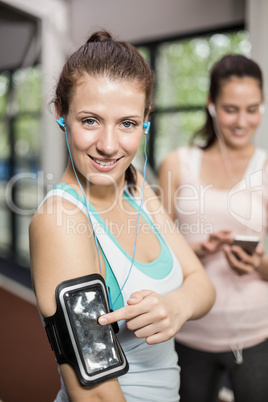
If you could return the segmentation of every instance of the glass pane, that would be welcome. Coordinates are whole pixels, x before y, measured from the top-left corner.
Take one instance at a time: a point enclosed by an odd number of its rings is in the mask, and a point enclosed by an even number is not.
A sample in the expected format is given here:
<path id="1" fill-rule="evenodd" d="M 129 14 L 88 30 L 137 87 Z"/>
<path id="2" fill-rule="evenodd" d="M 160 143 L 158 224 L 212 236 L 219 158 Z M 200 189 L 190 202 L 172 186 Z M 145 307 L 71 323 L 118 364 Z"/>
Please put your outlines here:
<path id="1" fill-rule="evenodd" d="M 37 175 L 33 173 L 28 172 L 24 169 L 22 169 L 23 172 L 17 175 L 16 180 L 16 187 L 15 200 L 12 200 L 11 207 L 16 214 L 17 242 L 17 251 L 19 256 L 23 261 L 23 263 L 27 265 L 29 261 L 29 239 L 28 230 L 30 221 L 40 201 L 38 193 L 37 179 Z M 42 191 L 40 188 L 40 195 Z"/>
<path id="2" fill-rule="evenodd" d="M 2 119 L 0 122 L 0 133 L 1 131 L 0 140 L 0 223 L 0 254 L 4 257 L 8 257 L 11 246 L 11 221 L 10 223 L 11 216 L 10 211 L 6 203 L 5 196 L 5 191 L 7 182 L 9 175 L 9 162 L 8 158 L 10 157 L 11 149 L 9 141 L 8 136 L 7 126 L 3 118 L 6 117 L 6 113 L 8 93 L 9 82 L 10 78 L 8 73 L 2 73 L 0 76 L 0 118 Z"/>
<path id="3" fill-rule="evenodd" d="M 22 158 L 26 158 L 29 160 L 36 160 L 39 155 L 40 144 L 39 142 L 40 138 L 39 134 L 41 130 L 41 120 L 37 118 L 33 118 L 28 116 L 23 116 L 17 119 L 15 130 L 16 132 L 16 138 L 14 146 L 15 148 L 15 153 L 17 157 Z"/>
<path id="4" fill-rule="evenodd" d="M 39 204 L 41 203 L 43 195 L 42 190 L 42 181 L 37 182 L 38 178 L 37 174 L 33 172 L 27 172 L 26 169 L 23 169 L 24 164 L 22 162 L 21 167 L 21 173 L 17 174 L 14 184 L 16 187 L 16 198 L 11 202 L 13 210 L 17 215 L 26 216 L 32 216 L 35 212 Z"/>
<path id="5" fill-rule="evenodd" d="M 6 110 L 7 102 L 7 97 L 9 82 L 9 74 L 5 72 L 5 73 L 0 74 L 0 116 L 3 116 Z"/>
<path id="6" fill-rule="evenodd" d="M 138 47 L 138 49 L 142 56 L 149 62 L 150 60 L 150 56 L 149 49 L 146 47 Z"/>
<path id="7" fill-rule="evenodd" d="M 0 74 L 0 128 L 1 132 L 0 139 L 0 218 L 1 222 L 0 229 L 0 251 L 2 256 L 3 250 L 11 250 L 12 234 L 11 217 L 14 213 L 15 234 L 17 255 L 12 257 L 19 258 L 20 263 L 29 267 L 29 251 L 28 228 L 30 220 L 40 202 L 40 195 L 38 195 L 39 186 L 37 184 L 39 166 L 40 154 L 41 109 L 42 105 L 41 90 L 41 68 L 38 66 L 16 71 L 13 75 L 12 80 L 14 92 L 14 98 L 11 106 L 14 113 L 15 123 L 14 129 L 15 133 L 14 143 L 11 144 L 7 125 L 8 121 L 3 119 L 6 115 L 7 94 L 9 79 L 9 75 Z M 9 177 L 9 161 L 12 147 L 14 147 L 14 177 Z M 42 194 L 42 189 L 40 189 L 40 194 Z"/>
<path id="8" fill-rule="evenodd" d="M 29 225 L 31 218 L 31 216 L 23 216 L 18 215 L 17 220 L 17 246 L 18 256 L 22 265 L 27 264 L 25 265 L 29 265 L 30 258 L 29 257 L 29 237 L 28 233 L 29 229 Z"/>
<path id="9" fill-rule="evenodd" d="M 158 49 L 156 66 L 157 67 L 156 105 L 159 107 L 190 106 L 188 105 L 197 106 L 204 105 L 206 101 L 209 82 L 208 73 L 213 63 L 225 54 L 234 52 L 249 55 L 250 49 L 250 44 L 248 34 L 244 31 L 228 34 L 217 34 L 207 37 L 202 37 L 174 42 L 166 42 L 160 45 Z"/>
<path id="10" fill-rule="evenodd" d="M 37 112 L 41 110 L 41 104 L 42 100 L 41 93 L 41 69 L 39 65 L 35 67 L 27 68 L 28 69 L 19 70 L 14 74 L 13 79 L 13 84 L 16 92 L 15 101 L 19 112 Z"/>
<path id="11" fill-rule="evenodd" d="M 9 171 L 9 164 L 8 159 L 10 156 L 11 150 L 10 143 L 8 137 L 7 126 L 1 120 L 0 123 L 0 133 L 1 131 L 0 140 L 0 181 L 2 180 L 6 180 L 8 179 Z"/>
<path id="12" fill-rule="evenodd" d="M 0 250 L 1 254 L 9 250 L 11 245 L 11 232 L 10 211 L 6 203 L 5 192 L 6 186 L 6 182 L 4 181 L 0 181 L 0 223 L 1 221 L 0 230 Z"/>
<path id="13" fill-rule="evenodd" d="M 10 155 L 10 143 L 8 137 L 7 125 L 2 121 L 0 121 L 0 133 L 1 131 L 0 140 L 0 159 L 5 159 L 9 157 Z"/>
<path id="14" fill-rule="evenodd" d="M 6 110 L 7 104 L 7 95 L 9 83 L 9 78 L 7 74 L 2 73 L 1 75 L 0 73 L 0 116 L 3 116 Z"/>
<path id="15" fill-rule="evenodd" d="M 158 114 L 156 118 L 156 124 L 157 130 L 155 140 L 155 155 L 156 169 L 169 152 L 175 149 L 180 146 L 184 146 L 188 145 L 191 138 L 193 134 L 198 128 L 204 124 L 205 118 L 205 114 L 203 110 L 193 112 L 184 112 L 168 113 Z"/>

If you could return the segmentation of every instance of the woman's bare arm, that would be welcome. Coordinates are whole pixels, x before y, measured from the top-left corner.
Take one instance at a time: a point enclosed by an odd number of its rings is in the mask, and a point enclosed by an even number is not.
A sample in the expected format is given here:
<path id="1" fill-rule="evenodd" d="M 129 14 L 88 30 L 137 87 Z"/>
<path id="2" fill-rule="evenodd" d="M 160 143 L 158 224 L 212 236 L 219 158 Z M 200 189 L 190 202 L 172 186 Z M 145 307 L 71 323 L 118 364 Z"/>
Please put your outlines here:
<path id="1" fill-rule="evenodd" d="M 56 309 L 55 290 L 57 285 L 62 281 L 94 273 L 99 272 L 98 261 L 94 240 L 88 218 L 83 213 L 83 212 L 66 201 L 57 197 L 53 199 L 49 199 L 33 218 L 30 225 L 30 240 L 31 262 L 32 278 L 38 304 L 40 311 L 44 317 L 50 316 L 54 314 Z M 111 380 L 100 385 L 92 387 L 85 387 L 80 384 L 73 369 L 67 363 L 60 366 L 62 375 L 69 397 L 72 402 L 101 401 L 111 402 L 111 394 L 113 394 L 116 401 L 125 401 L 123 394 L 117 379 Z"/>

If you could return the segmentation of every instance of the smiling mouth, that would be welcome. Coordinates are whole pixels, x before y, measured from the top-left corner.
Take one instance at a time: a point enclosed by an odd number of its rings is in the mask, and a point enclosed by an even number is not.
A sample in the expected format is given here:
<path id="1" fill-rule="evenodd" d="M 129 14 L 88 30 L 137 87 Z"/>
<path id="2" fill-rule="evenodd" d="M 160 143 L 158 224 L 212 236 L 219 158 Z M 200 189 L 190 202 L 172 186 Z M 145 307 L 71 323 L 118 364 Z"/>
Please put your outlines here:
<path id="1" fill-rule="evenodd" d="M 100 160 L 95 158 L 91 156 L 90 157 L 91 159 L 98 164 L 102 166 L 109 166 L 117 162 L 120 158 L 108 161 Z"/>
<path id="2" fill-rule="evenodd" d="M 243 130 L 244 131 L 240 130 L 234 130 L 234 134 L 238 136 L 243 136 L 247 133 Z"/>

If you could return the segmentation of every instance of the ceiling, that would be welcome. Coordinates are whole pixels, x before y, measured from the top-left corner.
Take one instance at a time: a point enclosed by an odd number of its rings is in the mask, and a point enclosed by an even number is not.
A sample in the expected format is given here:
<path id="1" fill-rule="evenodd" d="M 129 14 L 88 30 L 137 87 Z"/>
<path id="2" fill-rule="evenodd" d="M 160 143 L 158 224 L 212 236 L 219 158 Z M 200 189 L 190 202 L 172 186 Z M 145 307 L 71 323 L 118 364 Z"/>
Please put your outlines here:
<path id="1" fill-rule="evenodd" d="M 66 56 L 85 41 L 93 29 L 103 27 L 109 30 L 115 36 L 134 43 L 153 41 L 160 37 L 161 38 L 184 35 L 190 32 L 201 32 L 205 30 L 231 26 L 243 23 L 245 16 L 245 0 L 177 0 L 65 0 L 0 0 L 0 72 L 6 70 L 13 71 L 20 67 L 27 67 L 40 62 L 41 44 L 44 49 L 44 35 L 41 35 L 41 28 L 52 38 L 46 48 L 46 55 L 49 59 L 48 63 L 52 63 L 57 56 L 52 50 L 55 40 L 60 51 Z"/>

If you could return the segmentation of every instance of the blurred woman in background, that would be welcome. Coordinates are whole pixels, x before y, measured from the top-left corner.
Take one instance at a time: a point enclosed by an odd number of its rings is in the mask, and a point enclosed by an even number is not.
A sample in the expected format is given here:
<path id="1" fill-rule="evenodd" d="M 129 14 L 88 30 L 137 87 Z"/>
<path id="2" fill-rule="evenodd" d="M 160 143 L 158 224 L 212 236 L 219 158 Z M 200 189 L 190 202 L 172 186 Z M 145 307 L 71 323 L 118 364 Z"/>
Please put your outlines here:
<path id="1" fill-rule="evenodd" d="M 268 397 L 268 384 L 267 379 L 268 363 L 268 258 L 264 251 L 263 242 L 267 231 L 268 181 L 267 152 L 255 147 L 253 139 L 261 120 L 264 98 L 262 73 L 259 66 L 252 60 L 241 55 L 226 55 L 214 65 L 211 72 L 205 126 L 193 137 L 202 139 L 198 146 L 183 147 L 170 153 L 161 165 L 159 172 L 159 181 L 164 199 L 164 205 L 171 218 L 177 221 L 181 231 L 204 266 L 216 289 L 216 302 L 209 314 L 198 320 L 186 323 L 176 337 L 176 347 L 181 368 L 181 402 L 216 402 L 223 375 L 228 371 L 236 402 L 266 402 Z M 242 247 L 233 244 L 234 238 L 238 235 L 259 237 L 259 243 L 251 256 Z"/>

